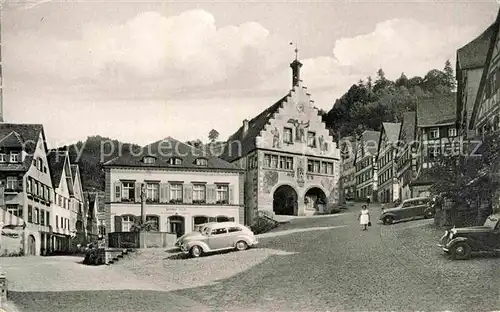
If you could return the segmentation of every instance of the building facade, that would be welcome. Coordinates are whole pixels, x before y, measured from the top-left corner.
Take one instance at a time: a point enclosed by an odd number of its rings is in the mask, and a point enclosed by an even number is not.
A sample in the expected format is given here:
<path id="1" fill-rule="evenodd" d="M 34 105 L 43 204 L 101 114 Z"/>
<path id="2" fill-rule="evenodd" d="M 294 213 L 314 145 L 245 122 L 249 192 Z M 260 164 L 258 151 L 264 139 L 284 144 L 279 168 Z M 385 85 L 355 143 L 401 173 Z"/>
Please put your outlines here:
<path id="1" fill-rule="evenodd" d="M 106 184 L 105 189 L 105 200 L 106 228 L 108 232 L 128 232 L 132 230 L 135 223 L 140 220 L 143 214 L 158 231 L 182 234 L 193 230 L 194 225 L 214 221 L 230 220 L 243 223 L 244 210 L 243 199 L 243 188 L 244 172 L 236 166 L 203 151 L 171 138 L 167 138 L 144 147 L 141 153 L 125 151 L 122 156 L 105 163 Z M 141 202 L 144 202 L 144 211 L 141 211 Z"/>
<path id="2" fill-rule="evenodd" d="M 340 139 L 340 153 L 341 157 L 340 162 L 340 182 L 341 188 L 340 193 L 343 197 L 342 202 L 346 200 L 354 200 L 356 196 L 356 181 L 355 174 L 356 170 L 354 165 L 354 161 L 356 153 L 356 138 L 351 136 Z"/>
<path id="3" fill-rule="evenodd" d="M 378 179 L 377 183 L 378 187 L 378 198 L 381 203 L 391 203 L 400 198 L 399 187 L 399 181 L 397 175 L 397 164 L 395 160 L 397 152 L 397 143 L 401 126 L 401 123 L 390 123 L 384 122 L 381 129 L 377 154 L 376 159 L 378 171 L 377 177 Z"/>
<path id="4" fill-rule="evenodd" d="M 104 192 L 84 192 L 83 197 L 83 205 L 84 207 L 82 215 L 82 219 L 85 220 L 84 225 L 86 237 L 87 241 L 94 241 L 98 238 L 99 232 L 99 222 L 98 215 L 103 216 L 105 211 L 104 204 Z"/>
<path id="5" fill-rule="evenodd" d="M 405 200 L 414 197 L 409 184 L 417 177 L 417 154 L 419 145 L 416 139 L 416 112 L 404 112 L 397 143 L 396 162 L 400 199 Z"/>
<path id="6" fill-rule="evenodd" d="M 428 169 L 432 167 L 439 155 L 450 155 L 455 152 L 459 152 L 460 146 L 456 124 L 456 94 L 451 94 L 441 95 L 421 100 L 417 104 L 417 128 L 416 139 L 419 145 L 418 154 L 416 162 L 417 172 L 417 178 L 410 183 L 414 197 L 426 196 L 430 195 L 429 187 L 435 183 L 435 177 L 432 176 Z"/>
<path id="7" fill-rule="evenodd" d="M 72 240 L 71 248 L 76 248 L 78 244 L 83 245 L 89 243 L 89 240 L 86 233 L 84 224 L 86 220 L 82 217 L 84 206 L 84 197 L 83 186 L 80 173 L 79 166 L 76 164 L 69 157 L 68 161 L 72 164 L 70 165 L 72 186 L 70 196 L 70 234 L 76 238 Z"/>
<path id="8" fill-rule="evenodd" d="M 52 183 L 47 158 L 48 149 L 46 145 L 45 136 L 42 125 L 32 124 L 19 124 L 1 123 L 0 128 L 0 176 L 3 189 L 3 200 L 7 213 L 24 220 L 25 227 L 21 234 L 21 244 L 25 255 L 42 255 L 50 248 L 52 223 L 51 206 L 53 199 Z"/>
<path id="9" fill-rule="evenodd" d="M 380 132 L 368 130 L 362 133 L 357 142 L 356 154 L 354 164 L 355 168 L 356 190 L 356 200 L 366 201 L 368 198 L 372 201 L 377 201 L 377 185 L 378 179 L 376 157 L 380 135 Z"/>
<path id="10" fill-rule="evenodd" d="M 310 215 L 328 212 L 331 206 L 338 203 L 339 192 L 338 188 L 339 176 L 339 150 L 322 119 L 318 109 L 314 107 L 311 99 L 300 79 L 300 62 L 296 60 L 291 64 L 293 76 L 291 92 L 257 116 L 249 120 L 244 120 L 242 125 L 226 142 L 224 151 L 221 157 L 246 171 L 245 188 L 245 205 L 247 209 L 244 222 L 250 226 L 254 221 L 258 211 L 265 211 L 276 214 L 287 215 Z"/>

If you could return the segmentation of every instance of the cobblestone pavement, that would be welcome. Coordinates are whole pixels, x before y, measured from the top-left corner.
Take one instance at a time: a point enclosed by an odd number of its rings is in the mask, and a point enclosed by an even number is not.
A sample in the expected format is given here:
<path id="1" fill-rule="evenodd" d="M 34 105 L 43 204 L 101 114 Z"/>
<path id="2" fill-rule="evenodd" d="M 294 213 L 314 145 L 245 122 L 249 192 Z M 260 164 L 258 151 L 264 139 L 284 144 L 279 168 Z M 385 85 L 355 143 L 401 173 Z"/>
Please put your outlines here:
<path id="1" fill-rule="evenodd" d="M 190 259 L 158 249 L 141 252 L 111 266 L 95 267 L 84 266 L 67 257 L 25 258 L 0 260 L 8 274 L 12 300 L 23 311 L 87 311 L 91 309 L 102 311 L 361 311 L 446 311 L 485 311 L 500 310 L 500 258 L 482 257 L 466 261 L 453 261 L 444 256 L 436 244 L 443 231 L 432 229 L 429 220 L 418 220 L 386 226 L 374 222 L 368 231 L 361 231 L 357 219 L 357 207 L 351 207 L 346 214 L 320 218 L 300 218 L 280 227 L 277 231 L 261 236 L 259 248 Z M 379 207 L 372 207 L 372 215 L 377 220 L 380 212 Z"/>

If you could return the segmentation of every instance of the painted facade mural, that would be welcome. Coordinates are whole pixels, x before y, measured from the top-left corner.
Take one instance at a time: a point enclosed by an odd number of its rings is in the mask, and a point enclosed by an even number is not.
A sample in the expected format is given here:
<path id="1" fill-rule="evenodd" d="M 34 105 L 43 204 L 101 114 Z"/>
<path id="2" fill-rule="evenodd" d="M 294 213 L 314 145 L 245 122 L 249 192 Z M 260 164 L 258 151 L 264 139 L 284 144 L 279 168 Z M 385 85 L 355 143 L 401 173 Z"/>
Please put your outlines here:
<path id="1" fill-rule="evenodd" d="M 270 193 L 273 187 L 277 184 L 279 179 L 279 175 L 278 172 L 274 171 L 266 171 L 264 174 L 264 192 L 269 193 Z"/>

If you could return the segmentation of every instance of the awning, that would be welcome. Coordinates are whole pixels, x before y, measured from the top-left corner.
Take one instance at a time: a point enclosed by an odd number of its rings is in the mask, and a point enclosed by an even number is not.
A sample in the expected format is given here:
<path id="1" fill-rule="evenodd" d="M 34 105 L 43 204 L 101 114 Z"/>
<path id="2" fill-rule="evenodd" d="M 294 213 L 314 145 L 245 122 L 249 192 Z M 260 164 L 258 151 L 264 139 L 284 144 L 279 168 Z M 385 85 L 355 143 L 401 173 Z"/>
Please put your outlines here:
<path id="1" fill-rule="evenodd" d="M 20 218 L 8 212 L 3 208 L 1 209 L 0 210 L 0 223 L 2 226 L 1 228 L 13 229 L 16 228 L 23 228 L 23 230 L 26 226 L 26 224 L 23 219 Z"/>

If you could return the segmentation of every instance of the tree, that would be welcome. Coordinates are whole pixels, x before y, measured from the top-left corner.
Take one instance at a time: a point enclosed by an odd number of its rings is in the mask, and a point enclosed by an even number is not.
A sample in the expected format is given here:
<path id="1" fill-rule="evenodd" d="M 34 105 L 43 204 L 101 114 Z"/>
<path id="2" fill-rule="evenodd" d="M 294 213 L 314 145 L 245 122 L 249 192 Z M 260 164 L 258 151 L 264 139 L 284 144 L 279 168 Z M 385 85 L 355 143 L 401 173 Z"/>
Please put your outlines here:
<path id="1" fill-rule="evenodd" d="M 395 82 L 395 83 L 397 87 L 407 87 L 409 81 L 407 77 L 403 72 L 400 77 Z"/>
<path id="2" fill-rule="evenodd" d="M 460 153 L 444 153 L 435 159 L 434 165 L 429 170 L 430 175 L 437 179 L 430 189 L 433 194 L 440 194 L 457 204 L 452 208 L 456 210 L 461 204 L 466 213 L 475 216 L 475 224 L 482 224 L 484 217 L 488 215 L 492 211 L 480 211 L 485 209 L 488 210 L 488 205 L 481 205 L 481 202 L 489 201 L 500 186 L 500 180 L 497 173 L 500 159 L 500 138 L 494 135 L 486 136 L 479 146 L 479 150 L 477 150 L 477 143 L 468 144 L 466 141 L 460 147 Z"/>
<path id="3" fill-rule="evenodd" d="M 213 129 L 211 130 L 210 131 L 208 137 L 211 142 L 215 142 L 219 137 L 219 132 L 217 130 Z"/>
<path id="4" fill-rule="evenodd" d="M 454 71 L 451 65 L 451 63 L 449 59 L 445 61 L 445 66 L 443 70 L 444 75 L 443 76 L 443 85 L 449 89 L 450 91 L 454 91 L 456 87 L 456 81 Z"/>
<path id="5" fill-rule="evenodd" d="M 371 91 L 373 87 L 372 77 L 370 76 L 368 77 L 367 78 L 367 85 L 366 85 L 369 91 Z"/>

